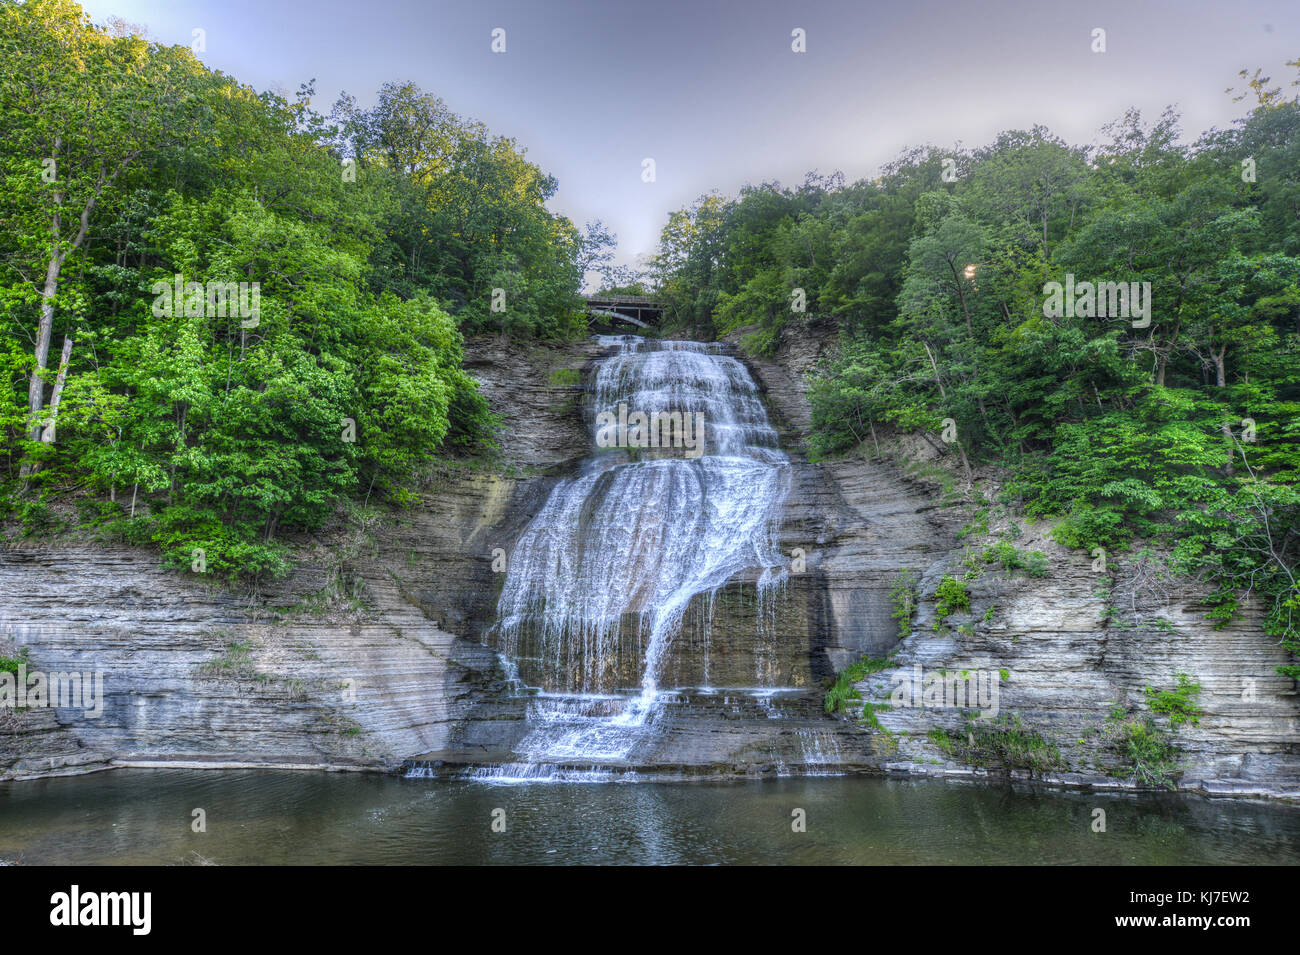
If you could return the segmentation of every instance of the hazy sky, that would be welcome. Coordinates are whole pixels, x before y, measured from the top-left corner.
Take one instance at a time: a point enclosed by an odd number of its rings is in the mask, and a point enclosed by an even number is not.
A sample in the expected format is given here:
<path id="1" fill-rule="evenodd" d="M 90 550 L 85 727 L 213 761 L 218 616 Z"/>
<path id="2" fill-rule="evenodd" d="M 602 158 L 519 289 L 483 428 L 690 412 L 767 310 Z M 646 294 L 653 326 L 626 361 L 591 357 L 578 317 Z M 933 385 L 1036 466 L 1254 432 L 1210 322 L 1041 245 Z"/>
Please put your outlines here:
<path id="1" fill-rule="evenodd" d="M 619 237 L 622 262 L 652 250 L 667 213 L 712 190 L 732 195 L 746 182 L 800 183 L 806 170 L 843 171 L 850 181 L 872 175 L 908 145 L 983 145 L 1001 130 L 1043 123 L 1072 143 L 1093 142 L 1100 127 L 1134 105 L 1152 119 L 1169 103 L 1181 109 L 1186 139 L 1213 125 L 1225 126 L 1248 108 L 1223 93 L 1240 69 L 1261 67 L 1284 87 L 1296 76 L 1282 64 L 1300 55 L 1299 0 L 1104 0 L 1100 2 L 908 0 L 801 0 L 640 2 L 555 0 L 81 0 L 97 22 L 114 15 L 145 26 L 162 42 L 190 45 L 195 28 L 206 31 L 204 62 L 260 89 L 292 90 L 316 77 L 318 109 L 326 113 L 341 89 L 368 106 L 383 81 L 411 80 L 444 99 L 454 112 L 484 121 L 493 132 L 514 137 L 561 186 L 550 206 L 581 224 L 600 217 Z M 492 30 L 506 30 L 506 53 L 491 52 Z M 806 53 L 791 51 L 793 29 L 806 30 Z M 642 182 L 642 159 L 655 159 L 657 181 Z M 1092 30 L 1106 30 L 1106 53 L 1092 52 Z"/>

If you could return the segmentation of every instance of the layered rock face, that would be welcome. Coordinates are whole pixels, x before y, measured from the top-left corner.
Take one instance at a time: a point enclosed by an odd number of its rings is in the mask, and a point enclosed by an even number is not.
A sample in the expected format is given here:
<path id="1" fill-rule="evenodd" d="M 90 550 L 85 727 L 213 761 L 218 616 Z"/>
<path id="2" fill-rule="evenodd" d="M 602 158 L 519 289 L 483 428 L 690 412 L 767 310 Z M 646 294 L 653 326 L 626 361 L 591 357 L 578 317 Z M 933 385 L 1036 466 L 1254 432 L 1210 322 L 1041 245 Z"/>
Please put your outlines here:
<path id="1" fill-rule="evenodd" d="M 417 574 L 404 578 L 391 573 L 393 563 L 421 559 L 413 544 L 422 518 L 414 517 L 377 546 L 398 548 L 408 533 L 413 543 L 390 563 L 374 558 L 359 560 L 350 584 L 366 601 L 367 613 L 315 615 L 307 608 L 329 581 L 322 566 L 302 565 L 280 589 L 253 603 L 158 566 L 155 554 L 92 546 L 13 549 L 0 557 L 0 592 L 6 593 L 6 618 L 22 613 L 23 624 L 9 630 L 27 650 L 33 671 L 103 673 L 104 709 L 97 717 L 69 708 L 10 714 L 14 722 L 0 764 L 14 775 L 92 767 L 109 759 L 127 763 L 174 762 L 384 767 L 398 755 L 446 746 L 454 727 L 475 713 L 491 690 L 496 657 L 476 643 L 459 638 L 423 613 L 420 600 L 432 597 Z M 493 490 L 475 484 L 467 491 L 438 498 L 449 524 L 429 525 L 420 545 L 429 549 L 431 537 L 462 547 L 475 519 L 463 511 L 478 507 Z M 52 714 L 65 729 L 54 735 L 46 727 Z M 468 579 L 463 556 L 454 579 Z M 451 551 L 439 550 L 444 573 Z"/>
<path id="2" fill-rule="evenodd" d="M 581 388 L 549 383 L 557 367 L 576 373 L 599 349 L 587 342 L 559 354 L 508 349 L 491 340 L 470 348 L 468 365 L 505 421 L 504 441 L 512 467 L 504 474 L 466 468 L 435 473 L 413 508 L 389 511 L 374 527 L 335 529 L 296 542 L 299 558 L 292 575 L 254 594 L 238 593 L 189 573 L 163 569 L 150 551 L 73 539 L 10 542 L 0 553 L 0 636 L 25 649 L 33 672 L 102 672 L 105 704 L 99 717 L 71 708 L 0 712 L 0 778 L 86 771 L 112 764 L 274 765 L 391 770 L 409 755 L 459 747 L 498 747 L 509 735 L 500 729 L 522 718 L 522 702 L 508 696 L 497 654 L 476 641 L 493 612 L 501 575 L 492 571 L 493 550 L 509 547 L 550 482 L 542 473 L 582 452 Z"/>
<path id="3" fill-rule="evenodd" d="M 927 733 L 938 726 L 959 737 L 969 731 L 968 714 L 981 719 L 1015 719 L 1060 750 L 1060 763 L 1045 774 L 1068 784 L 1118 786 L 1107 774 L 1120 765 L 1112 741 L 1115 728 L 1110 714 L 1119 707 L 1138 717 L 1150 711 L 1145 688 L 1172 689 L 1183 672 L 1199 685 L 1199 725 L 1183 724 L 1170 737 L 1181 751 L 1181 787 L 1218 794 L 1300 797 L 1300 729 L 1295 683 L 1275 672 L 1288 656 L 1249 619 L 1213 631 L 1195 594 L 1177 590 L 1160 599 L 1117 591 L 1105 598 L 1087 558 L 1054 550 L 1049 542 L 1032 542 L 1052 556 L 1052 569 L 1040 579 L 989 573 L 970 585 L 971 612 L 949 616 L 936 632 L 933 603 L 923 603 L 915 621 L 916 633 L 902 643 L 893 668 L 863 683 L 863 698 L 885 700 L 899 687 L 916 685 L 915 674 L 978 672 L 998 682 L 996 706 L 948 707 L 885 706 L 877 711 L 878 722 L 900 740 L 893 770 L 938 775 L 972 773 L 935 748 Z M 921 582 L 922 592 L 938 585 L 937 570 Z M 1117 618 L 1109 608 L 1139 608 Z"/>
<path id="4" fill-rule="evenodd" d="M 0 712 L 0 778 L 79 772 L 123 764 L 282 765 L 393 771 L 407 761 L 434 773 L 520 760 L 539 718 L 598 720 L 608 703 L 593 699 L 583 714 L 563 711 L 570 703 L 524 693 L 493 629 L 497 604 L 517 544 L 559 481 L 573 477 L 591 451 L 590 408 L 573 372 L 589 384 L 609 346 L 593 341 L 547 351 L 489 340 L 469 344 L 466 364 L 504 420 L 503 469 L 450 468 L 434 474 L 414 507 L 390 511 L 370 528 L 333 529 L 297 542 L 300 559 L 292 576 L 253 595 L 232 592 L 189 573 L 161 569 L 151 552 L 72 539 L 13 543 L 0 552 L 0 642 L 0 657 L 25 647 L 32 670 L 104 672 L 104 713 L 96 718 L 69 708 Z M 831 330 L 812 328 L 788 335 L 773 359 L 747 360 L 789 463 L 789 487 L 774 537 L 789 574 L 761 615 L 756 574 L 739 574 L 709 599 L 691 599 L 660 674 L 670 713 L 618 769 L 674 775 L 868 770 L 954 776 L 1000 773 L 997 765 L 970 765 L 931 735 L 938 728 L 960 737 L 979 707 L 888 705 L 903 677 L 967 671 L 997 675 L 999 712 L 1052 743 L 1061 756 L 1046 778 L 1081 785 L 1115 785 L 1106 719 L 1117 705 L 1144 712 L 1146 687 L 1169 688 L 1183 671 L 1202 685 L 1200 722 L 1173 734 L 1183 753 L 1182 786 L 1210 791 L 1287 795 L 1300 791 L 1300 711 L 1295 684 L 1274 672 L 1287 657 L 1251 618 L 1211 631 L 1191 590 L 1129 592 L 1119 569 L 1100 581 L 1085 557 L 1058 549 L 1038 527 L 1026 526 L 1017 547 L 1043 550 L 1050 564 L 1042 578 L 988 568 L 969 583 L 970 607 L 936 622 L 935 591 L 944 575 L 962 576 L 967 545 L 957 534 L 972 516 L 893 460 L 855 457 L 810 464 L 804 447 L 810 425 L 805 376 L 831 340 Z M 893 653 L 889 666 L 858 685 L 875 719 L 824 716 L 822 683 L 854 661 Z M 920 603 L 908 634 L 900 636 L 889 593 L 908 570 L 915 572 Z M 635 686 L 636 663 L 613 681 Z M 638 661 L 645 648 L 631 646 L 625 658 Z"/>
<path id="5" fill-rule="evenodd" d="M 1300 798 L 1300 699 L 1295 682 L 1275 672 L 1290 656 L 1261 630 L 1257 612 L 1218 630 L 1211 629 L 1197 588 L 1176 578 L 1144 585 L 1126 562 L 1112 559 L 1109 571 L 1094 570 L 1092 558 L 1058 547 L 1044 528 L 1002 517 L 959 543 L 958 530 L 973 516 L 887 458 L 848 457 L 819 466 L 806 464 L 800 455 L 811 424 L 805 379 L 832 339 L 832 331 L 814 326 L 787 334 L 773 359 L 749 362 L 781 420 L 803 492 L 793 496 L 784 534 L 787 547 L 801 538 L 825 584 L 826 646 L 837 668 L 864 655 L 880 657 L 892 649 L 890 666 L 856 685 L 873 714 L 857 725 L 872 738 L 879 768 L 893 773 L 960 777 L 1002 775 L 1000 759 L 962 762 L 972 751 L 939 744 L 933 731 L 946 730 L 949 739 L 973 738 L 971 717 L 1039 736 L 1060 754 L 1054 765 L 1032 775 L 1066 785 L 1124 788 L 1115 777 L 1118 709 L 1137 721 L 1150 714 L 1146 689 L 1172 690 L 1182 672 L 1198 685 L 1199 725 L 1183 724 L 1170 734 L 1180 753 L 1174 778 L 1180 787 L 1210 793 Z M 939 616 L 934 597 L 944 575 L 965 580 L 972 555 L 999 536 L 1016 536 L 1015 547 L 1046 554 L 1046 573 L 1036 577 L 975 561 L 978 571 L 968 583 L 969 609 Z M 926 680 L 961 679 L 965 703 L 971 700 L 967 678 L 997 681 L 997 705 L 921 705 Z M 899 642 L 890 620 L 889 590 L 902 568 L 915 572 L 919 601 L 910 632 Z"/>

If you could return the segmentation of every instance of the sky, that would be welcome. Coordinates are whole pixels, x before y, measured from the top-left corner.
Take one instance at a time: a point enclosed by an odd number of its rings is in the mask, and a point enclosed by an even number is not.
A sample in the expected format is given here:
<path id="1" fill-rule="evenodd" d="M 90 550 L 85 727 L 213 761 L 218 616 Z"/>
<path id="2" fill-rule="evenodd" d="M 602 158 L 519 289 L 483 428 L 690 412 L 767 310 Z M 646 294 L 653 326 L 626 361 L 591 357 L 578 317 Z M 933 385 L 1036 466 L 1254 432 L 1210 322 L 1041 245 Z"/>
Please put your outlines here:
<path id="1" fill-rule="evenodd" d="M 618 262 L 631 263 L 653 251 L 668 213 L 711 191 L 733 196 L 746 183 L 800 184 L 808 171 L 843 172 L 848 181 L 873 177 L 905 148 L 921 145 L 981 147 L 1003 130 L 1042 124 L 1071 143 L 1095 143 L 1103 126 L 1134 106 L 1152 120 L 1169 104 L 1180 110 L 1186 140 L 1213 126 L 1226 127 L 1250 107 L 1223 92 L 1242 83 L 1237 71 L 1259 67 L 1285 88 L 1298 74 L 1284 62 L 1300 57 L 1300 3 L 1295 0 L 1107 0 L 1085 3 L 1044 0 L 751 0 L 175 0 L 80 0 L 96 23 L 115 16 L 146 28 L 160 42 L 193 45 L 196 29 L 204 31 L 203 62 L 257 88 L 291 93 L 314 77 L 317 109 L 325 114 L 343 89 L 367 107 L 388 80 L 411 80 L 444 100 L 451 109 L 519 142 L 530 159 L 560 181 L 550 207 L 581 225 L 598 218 L 619 237 Z M 492 52 L 493 30 L 504 30 L 505 52 Z M 655 181 L 643 181 L 643 160 L 654 159 Z M 1105 52 L 1093 52 L 1097 28 L 1105 31 Z M 804 31 L 804 52 L 793 51 L 795 29 Z"/>

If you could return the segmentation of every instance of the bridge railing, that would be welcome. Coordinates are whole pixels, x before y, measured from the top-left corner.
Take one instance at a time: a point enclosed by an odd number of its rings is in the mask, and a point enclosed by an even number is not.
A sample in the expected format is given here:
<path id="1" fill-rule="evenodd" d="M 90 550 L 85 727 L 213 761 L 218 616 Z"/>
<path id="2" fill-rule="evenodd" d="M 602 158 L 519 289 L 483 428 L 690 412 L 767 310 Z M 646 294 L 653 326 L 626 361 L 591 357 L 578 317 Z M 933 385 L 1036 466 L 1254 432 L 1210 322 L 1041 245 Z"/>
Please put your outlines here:
<path id="1" fill-rule="evenodd" d="M 649 299 L 613 298 L 606 298 L 595 296 L 586 296 L 586 301 L 592 305 L 611 307 L 632 307 L 661 310 L 665 307 L 663 303 Z"/>

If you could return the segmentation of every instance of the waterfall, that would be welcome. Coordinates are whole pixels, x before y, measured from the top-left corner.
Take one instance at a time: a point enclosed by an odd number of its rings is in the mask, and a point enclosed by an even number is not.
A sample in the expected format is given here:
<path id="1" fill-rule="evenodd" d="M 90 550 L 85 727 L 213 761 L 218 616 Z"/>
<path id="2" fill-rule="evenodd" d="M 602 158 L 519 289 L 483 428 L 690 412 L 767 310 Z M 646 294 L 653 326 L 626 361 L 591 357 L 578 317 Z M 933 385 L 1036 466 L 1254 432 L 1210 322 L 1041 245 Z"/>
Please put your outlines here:
<path id="1" fill-rule="evenodd" d="M 664 668 L 692 597 L 713 595 L 728 581 L 746 580 L 758 588 L 761 621 L 764 594 L 783 583 L 788 573 L 777 543 L 777 523 L 790 486 L 791 469 L 747 368 L 716 345 L 683 341 L 652 341 L 633 336 L 604 336 L 601 342 L 617 350 L 599 364 L 590 393 L 593 449 L 573 476 L 560 481 L 525 529 L 509 557 L 493 635 L 499 648 L 516 664 L 525 663 L 527 682 L 541 685 L 529 711 L 530 732 L 515 752 L 535 764 L 553 760 L 602 762 L 623 759 L 654 722 Z"/>

